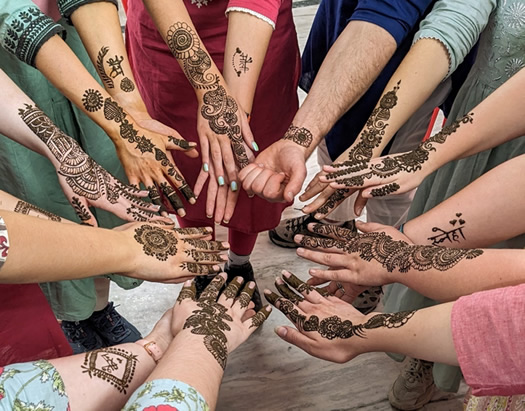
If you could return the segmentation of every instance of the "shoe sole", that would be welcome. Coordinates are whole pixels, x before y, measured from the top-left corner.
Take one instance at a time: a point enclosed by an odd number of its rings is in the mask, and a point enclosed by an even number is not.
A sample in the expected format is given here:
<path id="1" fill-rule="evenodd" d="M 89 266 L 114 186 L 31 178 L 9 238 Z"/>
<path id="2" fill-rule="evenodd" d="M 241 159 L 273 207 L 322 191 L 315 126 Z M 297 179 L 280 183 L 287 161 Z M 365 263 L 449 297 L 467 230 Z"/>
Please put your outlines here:
<path id="1" fill-rule="evenodd" d="M 436 386 L 433 384 L 428 391 L 423 394 L 419 399 L 419 404 L 417 403 L 413 405 L 409 405 L 403 404 L 396 398 L 393 392 L 392 387 L 388 394 L 388 399 L 391 405 L 397 409 L 404 411 L 412 411 L 420 409 L 430 402 L 433 396 L 436 391 Z"/>
<path id="2" fill-rule="evenodd" d="M 271 231 L 268 232 L 268 233 L 270 241 L 274 244 L 280 247 L 285 248 L 296 248 L 300 247 L 296 243 L 284 240 L 283 240 L 276 234 L 275 234 Z"/>

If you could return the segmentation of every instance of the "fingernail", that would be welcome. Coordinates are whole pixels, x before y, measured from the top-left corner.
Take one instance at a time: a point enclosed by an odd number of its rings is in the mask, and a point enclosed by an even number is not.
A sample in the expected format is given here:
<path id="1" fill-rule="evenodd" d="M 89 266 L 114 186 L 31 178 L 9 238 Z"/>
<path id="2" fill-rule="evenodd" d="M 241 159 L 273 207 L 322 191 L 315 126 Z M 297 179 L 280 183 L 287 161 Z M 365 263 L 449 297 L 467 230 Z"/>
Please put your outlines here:
<path id="1" fill-rule="evenodd" d="M 189 199 L 189 203 L 193 205 L 194 204 L 196 203 L 196 199 L 197 198 L 193 197 Z"/>
<path id="2" fill-rule="evenodd" d="M 229 220 L 223 219 L 223 223 L 226 224 L 230 223 L 229 222 Z"/>
<path id="3" fill-rule="evenodd" d="M 232 181 L 230 185 L 231 189 L 232 192 L 236 192 L 238 190 L 238 186 L 236 181 Z"/>
<path id="4" fill-rule="evenodd" d="M 212 265 L 214 266 L 212 267 L 214 271 L 219 271 L 220 270 L 220 266 L 216 265 Z"/>
<path id="5" fill-rule="evenodd" d="M 220 244 L 224 247 L 229 248 L 230 246 L 231 245 L 227 242 L 223 242 Z"/>
<path id="6" fill-rule="evenodd" d="M 206 215 L 207 218 L 210 219 L 214 216 L 212 215 Z"/>
<path id="7" fill-rule="evenodd" d="M 302 240 L 304 236 L 300 234 L 298 234 L 294 236 L 294 241 L 300 241 Z"/>
<path id="8" fill-rule="evenodd" d="M 224 186 L 225 182 L 224 178 L 223 176 L 219 176 L 217 180 L 219 185 L 220 186 Z"/>
<path id="9" fill-rule="evenodd" d="M 250 199 L 254 197 L 256 195 L 252 194 L 248 194 L 248 196 Z"/>
<path id="10" fill-rule="evenodd" d="M 292 275 L 290 273 L 285 270 L 284 269 L 281 273 L 284 277 L 288 278 Z"/>
<path id="11" fill-rule="evenodd" d="M 252 146 L 255 151 L 259 151 L 259 147 L 258 144 L 254 141 L 253 143 L 252 141 Z"/>
<path id="12" fill-rule="evenodd" d="M 310 269 L 309 272 L 312 276 L 313 275 L 317 274 L 317 270 L 313 269 Z"/>
<path id="13" fill-rule="evenodd" d="M 224 254 L 225 255 L 220 255 L 220 257 L 223 261 L 227 261 L 228 259 L 228 255 Z"/>
<path id="14" fill-rule="evenodd" d="M 275 333 L 281 337 L 285 337 L 287 334 L 287 329 L 284 327 L 278 327 L 274 330 L 275 332 Z"/>
<path id="15" fill-rule="evenodd" d="M 178 208 L 177 213 L 180 217 L 185 217 L 186 215 L 186 211 L 183 209 L 179 209 Z"/>
<path id="16" fill-rule="evenodd" d="M 253 289 L 255 288 L 255 282 L 251 282 L 248 284 L 248 288 Z"/>
<path id="17" fill-rule="evenodd" d="M 314 217 L 316 220 L 320 220 L 322 218 L 322 214 L 318 213 L 314 215 Z"/>
<path id="18" fill-rule="evenodd" d="M 208 163 L 204 163 L 203 166 L 203 171 L 205 172 L 209 172 L 209 167 Z"/>
<path id="19" fill-rule="evenodd" d="M 298 248 L 296 252 L 298 253 L 296 254 L 302 255 L 304 252 L 304 248 Z"/>

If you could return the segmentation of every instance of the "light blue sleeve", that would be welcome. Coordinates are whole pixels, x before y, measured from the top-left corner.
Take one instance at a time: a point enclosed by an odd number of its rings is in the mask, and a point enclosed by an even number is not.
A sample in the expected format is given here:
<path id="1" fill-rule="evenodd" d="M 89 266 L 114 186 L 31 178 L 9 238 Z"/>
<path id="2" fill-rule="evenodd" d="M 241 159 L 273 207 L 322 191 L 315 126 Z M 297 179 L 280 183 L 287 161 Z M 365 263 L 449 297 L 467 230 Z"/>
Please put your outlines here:
<path id="1" fill-rule="evenodd" d="M 144 411 L 161 406 L 163 411 L 169 411 L 172 407 L 174 411 L 209 411 L 209 406 L 205 400 L 199 392 L 189 385 L 179 381 L 168 379 L 161 379 L 148 382 L 139 387 L 132 395 L 123 409 L 125 411 Z"/>
<path id="2" fill-rule="evenodd" d="M 50 38 L 56 34 L 60 34 L 64 33 L 64 29 L 61 25 L 57 24 L 49 17 L 42 13 L 38 7 L 30 0 L 0 0 L 0 45 L 22 61 L 33 66 L 37 54 L 42 45 Z"/>
<path id="3" fill-rule="evenodd" d="M 497 0 L 438 0 L 435 4 L 432 10 L 420 24 L 420 28 L 414 38 L 414 43 L 423 38 L 431 38 L 439 41 L 446 47 L 449 57 L 449 69 L 447 77 L 455 71 L 478 40 L 480 35 L 487 25 L 491 14 L 497 7 Z"/>

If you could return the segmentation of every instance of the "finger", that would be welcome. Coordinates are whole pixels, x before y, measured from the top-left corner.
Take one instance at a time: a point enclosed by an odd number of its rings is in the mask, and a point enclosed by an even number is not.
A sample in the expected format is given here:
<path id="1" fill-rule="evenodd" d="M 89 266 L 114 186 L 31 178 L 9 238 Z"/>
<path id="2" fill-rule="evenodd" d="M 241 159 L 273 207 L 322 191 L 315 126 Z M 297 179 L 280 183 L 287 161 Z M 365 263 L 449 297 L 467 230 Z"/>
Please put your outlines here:
<path id="1" fill-rule="evenodd" d="M 223 221 L 226 224 L 228 224 L 232 217 L 236 206 L 239 195 L 238 191 L 235 192 L 228 190 L 226 203 L 224 212 Z"/>
<path id="2" fill-rule="evenodd" d="M 212 170 L 210 172 L 210 179 L 208 185 L 207 195 L 206 202 L 206 217 L 210 219 L 214 218 L 215 205 L 218 193 L 219 187 L 216 180 L 215 175 Z"/>
<path id="3" fill-rule="evenodd" d="M 198 176 L 194 186 L 194 193 L 197 199 L 200 194 L 209 176 L 209 172 L 201 169 Z"/>
<path id="4" fill-rule="evenodd" d="M 201 264 L 206 264 L 223 263 L 227 261 L 228 259 L 227 255 L 223 254 L 224 255 L 209 252 L 199 251 L 192 249 L 186 249 L 185 252 L 188 258 L 185 260 L 188 262 L 193 262 Z"/>
<path id="5" fill-rule="evenodd" d="M 149 193 L 149 196 L 153 204 L 160 206 L 159 211 L 162 215 L 167 215 L 166 209 L 162 203 L 160 192 L 154 183 L 150 181 L 150 183 L 146 187 Z"/>
<path id="6" fill-rule="evenodd" d="M 360 190 L 357 196 L 354 205 L 354 212 L 357 216 L 361 216 L 363 210 L 367 203 L 368 199 L 363 197 L 363 192 L 361 191 Z"/>
<path id="7" fill-rule="evenodd" d="M 259 151 L 259 148 L 255 141 L 254 137 L 249 124 L 248 117 L 249 116 L 244 116 L 241 112 L 239 116 L 242 135 L 242 136 L 247 146 L 252 147 L 255 152 Z"/>
<path id="8" fill-rule="evenodd" d="M 196 239 L 182 239 L 183 242 L 193 247 L 198 250 L 215 251 L 224 251 L 229 249 L 229 245 L 227 242 L 213 241 L 204 240 Z"/>
<path id="9" fill-rule="evenodd" d="M 271 312 L 272 309 L 270 305 L 266 305 L 257 312 L 254 316 L 249 319 L 249 330 L 253 332 L 255 332 L 266 320 L 269 316 Z"/>
<path id="10" fill-rule="evenodd" d="M 227 307 L 231 307 L 234 303 L 237 296 L 241 288 L 244 281 L 241 276 L 237 276 L 227 285 L 225 289 L 221 294 L 218 300 L 218 303 Z"/>
<path id="11" fill-rule="evenodd" d="M 237 189 L 237 181 L 238 179 L 236 165 L 234 155 L 232 151 L 232 145 L 229 139 L 225 138 L 219 140 L 219 144 L 221 148 L 222 157 L 223 165 L 228 180 L 233 190 L 233 188 Z"/>
<path id="12" fill-rule="evenodd" d="M 195 149 L 197 145 L 195 142 L 189 142 L 180 136 L 181 135 L 175 136 L 169 135 L 168 138 L 168 144 L 166 144 L 166 148 L 178 151 L 183 151 L 187 152 L 187 151 Z"/>
<path id="13" fill-rule="evenodd" d="M 214 220 L 216 224 L 220 224 L 222 222 L 224 215 L 228 193 L 228 186 L 224 185 L 226 186 L 219 187 L 216 199 L 215 210 Z"/>
<path id="14" fill-rule="evenodd" d="M 256 285 L 254 281 L 249 281 L 244 287 L 239 295 L 236 300 L 236 304 L 233 306 L 237 305 L 242 310 L 244 310 L 248 308 L 255 290 L 255 285 Z"/>
<path id="15" fill-rule="evenodd" d="M 94 227 L 98 226 L 97 220 L 89 209 L 89 204 L 85 197 L 78 197 L 74 196 L 70 198 L 70 203 L 72 206 L 81 223 L 82 224 L 89 225 Z"/>
<path id="16" fill-rule="evenodd" d="M 204 236 L 207 236 L 213 233 L 213 228 L 211 227 L 188 227 L 184 228 L 175 228 L 174 231 L 178 234 L 184 238 L 197 238 L 197 239 Z"/>
<path id="17" fill-rule="evenodd" d="M 201 169 L 204 173 L 208 173 L 210 168 L 210 148 L 209 143 L 207 138 L 199 138 L 200 142 L 201 155 L 202 165 L 202 169 Z"/>
<path id="18" fill-rule="evenodd" d="M 353 239 L 357 236 L 357 229 L 352 230 L 348 228 L 330 224 L 314 223 L 310 223 L 307 227 L 309 231 L 319 235 L 337 240 L 344 241 L 349 241 Z M 355 220 L 353 220 L 352 226 L 355 227 Z"/>
<path id="19" fill-rule="evenodd" d="M 183 175 L 176 165 L 174 166 L 175 162 L 170 151 L 168 151 L 167 156 L 170 162 L 168 172 L 171 172 L 173 174 L 167 174 L 173 178 L 170 178 L 171 184 L 175 186 L 183 195 L 186 200 L 191 204 L 195 204 L 196 200 L 195 195 L 193 191 L 186 181 Z"/>
<path id="20" fill-rule="evenodd" d="M 324 218 L 328 215 L 340 205 L 344 200 L 355 192 L 355 190 L 345 189 L 337 189 L 329 196 L 321 206 L 318 206 L 318 202 L 314 205 L 318 207 L 315 216 L 318 220 Z M 331 191 L 327 191 L 328 194 Z"/>
<path id="21" fill-rule="evenodd" d="M 383 197 L 394 194 L 399 194 L 400 186 L 399 184 L 394 182 L 395 183 L 391 183 L 379 186 L 374 187 L 370 187 L 363 191 L 363 197 L 368 198 Z"/>
<path id="22" fill-rule="evenodd" d="M 329 238 L 323 238 L 315 237 L 300 235 L 296 235 L 294 238 L 295 243 L 299 244 L 300 246 L 305 247 L 311 249 L 320 249 L 320 251 L 323 251 L 342 254 L 344 253 L 347 247 L 345 242 Z M 298 249 L 297 254 L 301 255 L 299 251 L 302 249 Z"/>
<path id="23" fill-rule="evenodd" d="M 180 265 L 180 267 L 185 275 L 194 276 L 203 275 L 207 275 L 219 273 L 221 269 L 219 265 L 211 265 L 201 264 L 189 262 L 185 262 Z"/>
<path id="24" fill-rule="evenodd" d="M 308 185 L 303 193 L 299 198 L 302 202 L 307 201 L 312 198 L 316 195 L 320 193 L 328 187 L 328 183 L 322 183 L 316 178 L 314 178 Z"/>
<path id="25" fill-rule="evenodd" d="M 381 232 L 391 227 L 378 223 L 367 223 L 362 221 L 356 220 L 356 228 L 365 233 L 376 232 Z"/>
<path id="26" fill-rule="evenodd" d="M 124 192 L 124 197 L 129 201 L 131 205 L 153 213 L 158 213 L 160 210 L 161 206 L 154 204 L 150 202 L 143 201 L 141 198 L 130 195 Z M 145 191 L 147 196 L 149 195 L 149 191 Z"/>
<path id="27" fill-rule="evenodd" d="M 239 171 L 239 178 L 242 183 L 243 183 L 243 189 L 244 187 L 244 183 L 245 181 L 252 172 L 255 172 L 262 171 L 262 167 L 258 164 L 256 163 L 252 163 L 243 169 Z"/>
<path id="28" fill-rule="evenodd" d="M 282 277 L 285 282 L 294 289 L 301 293 L 306 300 L 314 304 L 319 303 L 322 299 L 321 295 L 316 291 L 314 287 L 301 280 L 296 276 L 290 272 L 283 270 L 282 273 L 283 277 Z"/>
<path id="29" fill-rule="evenodd" d="M 262 194 L 263 198 L 269 199 L 271 201 L 283 201 L 284 199 L 283 183 L 287 177 L 282 173 L 274 173 L 267 181 Z"/>
<path id="30" fill-rule="evenodd" d="M 166 197 L 173 208 L 177 213 L 180 217 L 184 217 L 186 214 L 182 200 L 178 196 L 175 190 L 168 182 L 165 181 L 160 183 L 160 189 Z"/>
<path id="31" fill-rule="evenodd" d="M 314 286 L 325 284 L 329 281 L 319 278 L 315 277 L 311 277 L 311 278 L 307 280 L 307 284 Z"/>
<path id="32" fill-rule="evenodd" d="M 221 148 L 217 138 L 212 138 L 214 139 L 209 140 L 211 156 L 211 160 L 215 174 L 216 174 L 217 180 L 218 185 L 221 186 L 225 185 L 224 173 L 223 166 L 223 161 Z"/>
<path id="33" fill-rule="evenodd" d="M 311 345 L 313 340 L 308 337 L 307 334 L 303 334 L 295 329 L 290 327 L 284 326 L 280 326 L 275 329 L 275 333 L 282 339 L 293 345 L 294 345 L 311 355 L 314 355 Z"/>
<path id="34" fill-rule="evenodd" d="M 119 183 L 120 187 L 128 194 L 134 197 L 144 198 L 149 196 L 149 194 L 148 190 L 141 190 L 138 185 Z"/>
<path id="35" fill-rule="evenodd" d="M 173 221 L 167 217 L 163 217 L 155 213 L 133 206 L 131 206 L 126 209 L 126 220 L 130 221 L 147 222 L 157 222 L 169 224 L 173 224 Z"/>
<path id="36" fill-rule="evenodd" d="M 320 281 L 325 281 L 342 282 L 349 283 L 353 284 L 355 277 L 352 273 L 352 271 L 343 269 L 339 270 L 327 270 L 316 268 L 309 270 L 309 274 L 313 277 L 320 279 Z"/>
<path id="37" fill-rule="evenodd" d="M 262 195 L 266 185 L 271 177 L 274 175 L 279 175 L 280 179 L 284 180 L 285 176 L 274 172 L 273 170 L 266 168 L 261 168 L 261 171 L 251 185 L 251 191 L 259 195 Z M 280 187 L 280 182 L 278 186 Z"/>
<path id="38" fill-rule="evenodd" d="M 226 273 L 221 273 L 215 277 L 205 289 L 201 294 L 198 300 L 201 301 L 216 301 L 218 297 L 220 291 L 222 287 L 226 281 L 227 277 Z"/>
<path id="39" fill-rule="evenodd" d="M 184 283 L 184 284 L 181 290 L 177 299 L 177 303 L 181 304 L 183 300 L 188 299 L 194 301 L 196 296 L 196 287 L 194 281 L 189 280 Z"/>
<path id="40" fill-rule="evenodd" d="M 287 284 L 280 278 L 276 278 L 275 282 L 275 286 L 280 295 L 297 305 L 305 299 L 302 296 L 297 294 L 289 288 Z"/>
<path id="41" fill-rule="evenodd" d="M 297 166 L 292 168 L 288 183 L 284 189 L 284 197 L 286 201 L 291 202 L 293 201 L 295 196 L 299 193 L 306 178 L 307 173 L 306 168 L 304 163 L 302 164 L 297 164 Z"/>
<path id="42" fill-rule="evenodd" d="M 303 329 L 303 325 L 306 320 L 306 316 L 304 312 L 290 301 L 284 298 L 269 290 L 265 290 L 264 295 L 268 302 L 274 306 L 278 309 L 285 315 L 295 324 L 298 329 Z"/>
<path id="43" fill-rule="evenodd" d="M 240 171 L 239 176 L 241 179 L 243 188 L 249 195 L 253 195 L 254 193 L 252 188 L 253 184 L 257 179 L 259 175 L 263 172 L 264 168 L 259 165 L 255 164 L 251 164 L 243 170 Z M 251 170 L 248 172 L 245 170 Z"/>
<path id="44" fill-rule="evenodd" d="M 338 254 L 327 252 L 315 251 L 301 248 L 297 254 L 301 257 L 312 262 L 334 268 L 344 266 L 345 262 L 346 255 Z"/>

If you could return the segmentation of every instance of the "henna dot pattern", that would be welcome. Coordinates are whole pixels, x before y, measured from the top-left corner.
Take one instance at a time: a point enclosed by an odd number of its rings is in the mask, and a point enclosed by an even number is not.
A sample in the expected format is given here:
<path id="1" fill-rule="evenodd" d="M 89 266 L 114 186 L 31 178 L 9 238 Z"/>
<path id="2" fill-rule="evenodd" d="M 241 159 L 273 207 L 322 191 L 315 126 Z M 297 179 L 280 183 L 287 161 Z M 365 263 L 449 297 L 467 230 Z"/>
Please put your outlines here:
<path id="1" fill-rule="evenodd" d="M 178 241 L 172 232 L 161 228 L 148 225 L 143 225 L 135 230 L 135 239 L 138 243 L 143 245 L 143 250 L 146 255 L 154 257 L 161 261 L 166 261 L 169 257 L 177 254 L 177 245 Z"/>

